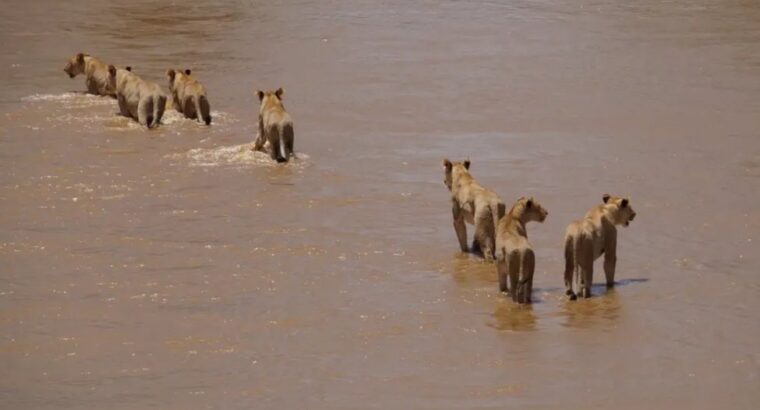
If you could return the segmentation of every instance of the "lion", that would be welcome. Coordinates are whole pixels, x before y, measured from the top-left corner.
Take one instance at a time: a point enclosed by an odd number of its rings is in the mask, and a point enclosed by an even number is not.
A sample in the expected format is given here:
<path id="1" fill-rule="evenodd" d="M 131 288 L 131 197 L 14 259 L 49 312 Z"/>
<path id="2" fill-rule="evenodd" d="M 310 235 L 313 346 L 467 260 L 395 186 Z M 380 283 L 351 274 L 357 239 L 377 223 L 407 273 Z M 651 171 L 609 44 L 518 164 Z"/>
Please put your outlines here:
<path id="1" fill-rule="evenodd" d="M 80 53 L 70 58 L 64 68 L 64 70 L 70 78 L 74 78 L 80 74 L 85 74 L 86 80 L 87 92 L 91 94 L 105 96 L 116 97 L 115 91 L 110 85 L 109 78 L 108 65 L 93 57 L 88 54 L 83 53 Z"/>
<path id="2" fill-rule="evenodd" d="M 187 69 L 183 72 L 179 70 L 169 69 L 167 73 L 172 104 L 176 110 L 183 114 L 187 118 L 202 121 L 208 126 L 211 122 L 210 108 L 204 86 L 197 80 L 191 76 L 191 70 Z"/>
<path id="3" fill-rule="evenodd" d="M 578 298 L 573 290 L 573 275 L 577 281 L 577 290 L 582 297 L 587 298 L 591 296 L 591 288 L 593 277 L 593 267 L 594 261 L 604 254 L 604 268 L 607 287 L 613 287 L 614 283 L 616 259 L 617 231 L 616 225 L 622 225 L 626 227 L 634 220 L 636 213 L 630 205 L 630 199 L 617 197 L 607 194 L 603 195 L 603 203 L 592 208 L 588 211 L 583 219 L 572 222 L 567 228 L 565 236 L 565 270 L 564 277 L 567 296 L 572 300 Z"/>
<path id="4" fill-rule="evenodd" d="M 500 219 L 497 227 L 496 236 L 497 270 L 500 291 L 511 294 L 513 301 L 517 303 L 531 303 L 532 287 L 535 264 L 535 256 L 527 235 L 526 224 L 531 221 L 544 222 L 549 213 L 533 198 L 520 197 L 506 215 Z M 509 277 L 509 285 L 506 278 Z"/>
<path id="5" fill-rule="evenodd" d="M 108 68 L 110 85 L 115 89 L 118 103 L 121 114 L 132 118 L 148 128 L 152 128 L 159 125 L 165 109 L 167 98 L 160 86 L 152 82 L 145 81 L 132 72 L 131 66 L 124 69 L 118 69 L 111 64 Z"/>
<path id="6" fill-rule="evenodd" d="M 258 134 L 255 141 L 253 149 L 257 151 L 264 151 L 265 147 L 265 143 L 269 143 L 270 149 L 270 157 L 278 162 L 287 162 L 291 156 L 294 156 L 293 146 L 294 144 L 294 132 L 292 119 L 285 109 L 282 103 L 282 98 L 284 91 L 281 87 L 275 91 L 265 91 L 258 90 L 257 94 L 260 100 L 260 109 L 258 119 Z"/>
<path id="7" fill-rule="evenodd" d="M 485 188 L 476 182 L 469 172 L 471 161 L 468 159 L 462 162 L 453 162 L 444 158 L 443 163 L 445 174 L 444 183 L 451 193 L 453 224 L 462 252 L 467 252 L 467 237 L 465 221 L 475 227 L 472 248 L 473 252 L 481 252 L 486 260 L 490 262 L 495 259 L 495 229 L 499 220 L 505 213 L 505 205 L 495 192 Z"/>

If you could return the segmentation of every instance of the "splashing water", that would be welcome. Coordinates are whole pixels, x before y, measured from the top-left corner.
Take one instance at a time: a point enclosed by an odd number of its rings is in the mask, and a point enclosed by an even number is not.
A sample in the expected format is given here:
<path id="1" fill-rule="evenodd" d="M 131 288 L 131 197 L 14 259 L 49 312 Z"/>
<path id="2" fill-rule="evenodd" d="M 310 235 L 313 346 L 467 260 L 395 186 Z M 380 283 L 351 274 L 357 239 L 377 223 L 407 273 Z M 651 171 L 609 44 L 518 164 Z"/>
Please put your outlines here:
<path id="1" fill-rule="evenodd" d="M 192 149 L 184 153 L 168 155 L 167 158 L 175 160 L 187 160 L 190 166 L 197 167 L 213 167 L 222 166 L 243 167 L 252 166 L 273 167 L 282 165 L 272 160 L 267 153 L 253 150 L 253 143 L 246 143 L 237 145 L 216 147 L 207 149 L 203 148 Z M 297 153 L 295 158 L 288 163 L 288 166 L 295 166 L 299 168 L 303 168 L 307 166 L 309 157 L 307 154 Z"/>

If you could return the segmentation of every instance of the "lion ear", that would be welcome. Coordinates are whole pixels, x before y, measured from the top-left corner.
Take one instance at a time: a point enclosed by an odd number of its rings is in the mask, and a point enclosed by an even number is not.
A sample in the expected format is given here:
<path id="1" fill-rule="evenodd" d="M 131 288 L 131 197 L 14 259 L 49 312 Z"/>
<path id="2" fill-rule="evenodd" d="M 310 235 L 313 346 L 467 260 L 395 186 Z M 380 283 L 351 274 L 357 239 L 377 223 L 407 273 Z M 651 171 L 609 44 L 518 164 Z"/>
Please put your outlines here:
<path id="1" fill-rule="evenodd" d="M 463 164 L 466 169 L 469 170 L 471 163 L 470 159 L 468 158 L 465 160 L 464 160 Z"/>
<path id="2" fill-rule="evenodd" d="M 611 194 L 604 194 L 603 197 L 603 202 L 606 204 L 609 200 L 611 196 L 609 195 Z"/>
<path id="3" fill-rule="evenodd" d="M 262 101 L 264 97 L 264 92 L 260 90 L 257 90 L 256 93 L 260 101 Z"/>
<path id="4" fill-rule="evenodd" d="M 533 202 L 534 204 L 533 198 L 531 198 L 527 200 L 526 204 L 526 208 L 529 209 L 533 207 Z"/>
<path id="5" fill-rule="evenodd" d="M 620 208 L 625 208 L 627 207 L 629 203 L 629 199 L 626 198 L 622 200 L 620 204 Z"/>
<path id="6" fill-rule="evenodd" d="M 168 78 L 172 81 L 174 80 L 176 73 L 174 69 L 168 69 L 166 73 Z"/>
<path id="7" fill-rule="evenodd" d="M 187 69 L 183 72 L 187 75 L 190 75 L 191 73 L 191 69 Z"/>
<path id="8" fill-rule="evenodd" d="M 132 71 L 132 67 L 131 66 L 127 66 L 126 65 L 125 70 L 130 72 Z"/>
<path id="9" fill-rule="evenodd" d="M 281 87 L 275 91 L 275 95 L 276 95 L 278 99 L 282 99 L 282 95 L 283 97 L 285 90 Z"/>
<path id="10" fill-rule="evenodd" d="M 444 168 L 444 169 L 449 170 L 452 168 L 452 164 L 450 160 L 447 158 L 445 159 L 443 159 L 442 164 Z"/>
<path id="11" fill-rule="evenodd" d="M 108 71 L 110 75 L 116 75 L 116 67 L 113 65 L 109 65 L 108 67 Z"/>
<path id="12" fill-rule="evenodd" d="M 81 52 L 77 54 L 76 58 L 78 62 L 83 63 L 84 61 L 84 53 L 81 53 Z"/>

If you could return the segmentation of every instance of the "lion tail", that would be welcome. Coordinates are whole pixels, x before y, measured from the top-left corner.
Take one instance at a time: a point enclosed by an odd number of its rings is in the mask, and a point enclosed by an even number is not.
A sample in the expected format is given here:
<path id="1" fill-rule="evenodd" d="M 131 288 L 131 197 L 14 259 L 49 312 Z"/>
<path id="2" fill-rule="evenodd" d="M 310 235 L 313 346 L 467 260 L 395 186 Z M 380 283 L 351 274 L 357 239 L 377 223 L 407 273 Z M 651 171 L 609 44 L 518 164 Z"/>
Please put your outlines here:
<path id="1" fill-rule="evenodd" d="M 493 206 L 490 206 L 493 220 L 495 235 L 497 230 L 499 221 L 505 216 L 506 211 L 505 204 L 501 202 L 498 202 L 495 210 Z"/>
<path id="2" fill-rule="evenodd" d="M 580 233 L 575 235 L 572 239 L 571 247 L 574 276 L 576 283 L 575 285 L 578 292 L 582 291 L 581 290 L 582 273 L 580 267 L 580 263 L 579 258 L 576 258 L 580 249 L 581 245 L 582 238 Z"/>
<path id="3" fill-rule="evenodd" d="M 144 107 L 146 119 L 146 124 L 145 124 L 148 129 L 152 128 L 154 119 L 154 103 L 152 98 L 147 98 Z"/>
<path id="4" fill-rule="evenodd" d="M 518 289 L 517 293 L 518 299 L 518 303 L 528 303 L 532 296 L 528 293 L 530 290 L 530 283 L 535 263 L 535 257 L 533 251 L 529 248 L 521 255 L 520 260 Z"/>
<path id="5" fill-rule="evenodd" d="M 280 137 L 279 146 L 280 154 L 282 161 L 278 157 L 278 162 L 287 162 L 289 158 L 287 151 L 286 142 L 284 137 L 285 131 L 284 129 L 279 131 Z"/>
<path id="6" fill-rule="evenodd" d="M 209 103 L 205 95 L 201 95 L 196 97 L 195 101 L 196 105 L 196 110 L 198 119 L 202 119 L 206 125 L 210 125 L 211 121 L 210 108 Z"/>
<path id="7" fill-rule="evenodd" d="M 154 106 L 155 111 L 154 122 L 155 120 L 154 126 L 159 125 L 161 121 L 165 111 L 167 101 L 167 97 L 164 95 L 160 95 L 156 97 L 155 108 Z"/>

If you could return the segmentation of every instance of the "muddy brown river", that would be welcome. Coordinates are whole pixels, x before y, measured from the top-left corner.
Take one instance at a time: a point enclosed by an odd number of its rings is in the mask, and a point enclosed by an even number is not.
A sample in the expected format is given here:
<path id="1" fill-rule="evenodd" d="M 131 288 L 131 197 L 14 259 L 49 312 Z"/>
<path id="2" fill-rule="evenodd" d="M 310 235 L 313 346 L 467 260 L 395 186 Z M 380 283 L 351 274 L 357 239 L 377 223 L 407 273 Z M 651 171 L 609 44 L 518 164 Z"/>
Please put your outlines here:
<path id="1" fill-rule="evenodd" d="M 0 407 L 4 409 L 249 409 L 759 408 L 760 398 L 760 6 L 751 1 L 406 1 L 394 0 L 159 2 L 8 0 L 0 9 Z M 509 203 L 531 194 L 550 211 L 545 223 L 527 225 L 537 255 L 533 306 L 517 306 L 498 293 L 495 266 L 459 252 L 440 160 L 471 158 L 473 175 Z M 84 95 L 84 78 L 69 79 L 62 70 L 67 58 L 82 50 L 166 86 L 166 68 L 191 68 L 207 88 L 215 122 L 208 128 L 168 111 L 160 128 L 148 131 L 120 116 L 114 99 Z M 629 196 L 638 215 L 630 227 L 618 230 L 617 287 L 606 290 L 601 262 L 596 263 L 594 298 L 572 302 L 564 297 L 562 240 L 565 226 L 601 200 L 603 193 Z M 295 122 L 297 160 L 282 166 L 248 150 L 256 132 L 257 88 L 271 90 L 285 87 L 284 103 Z"/>

